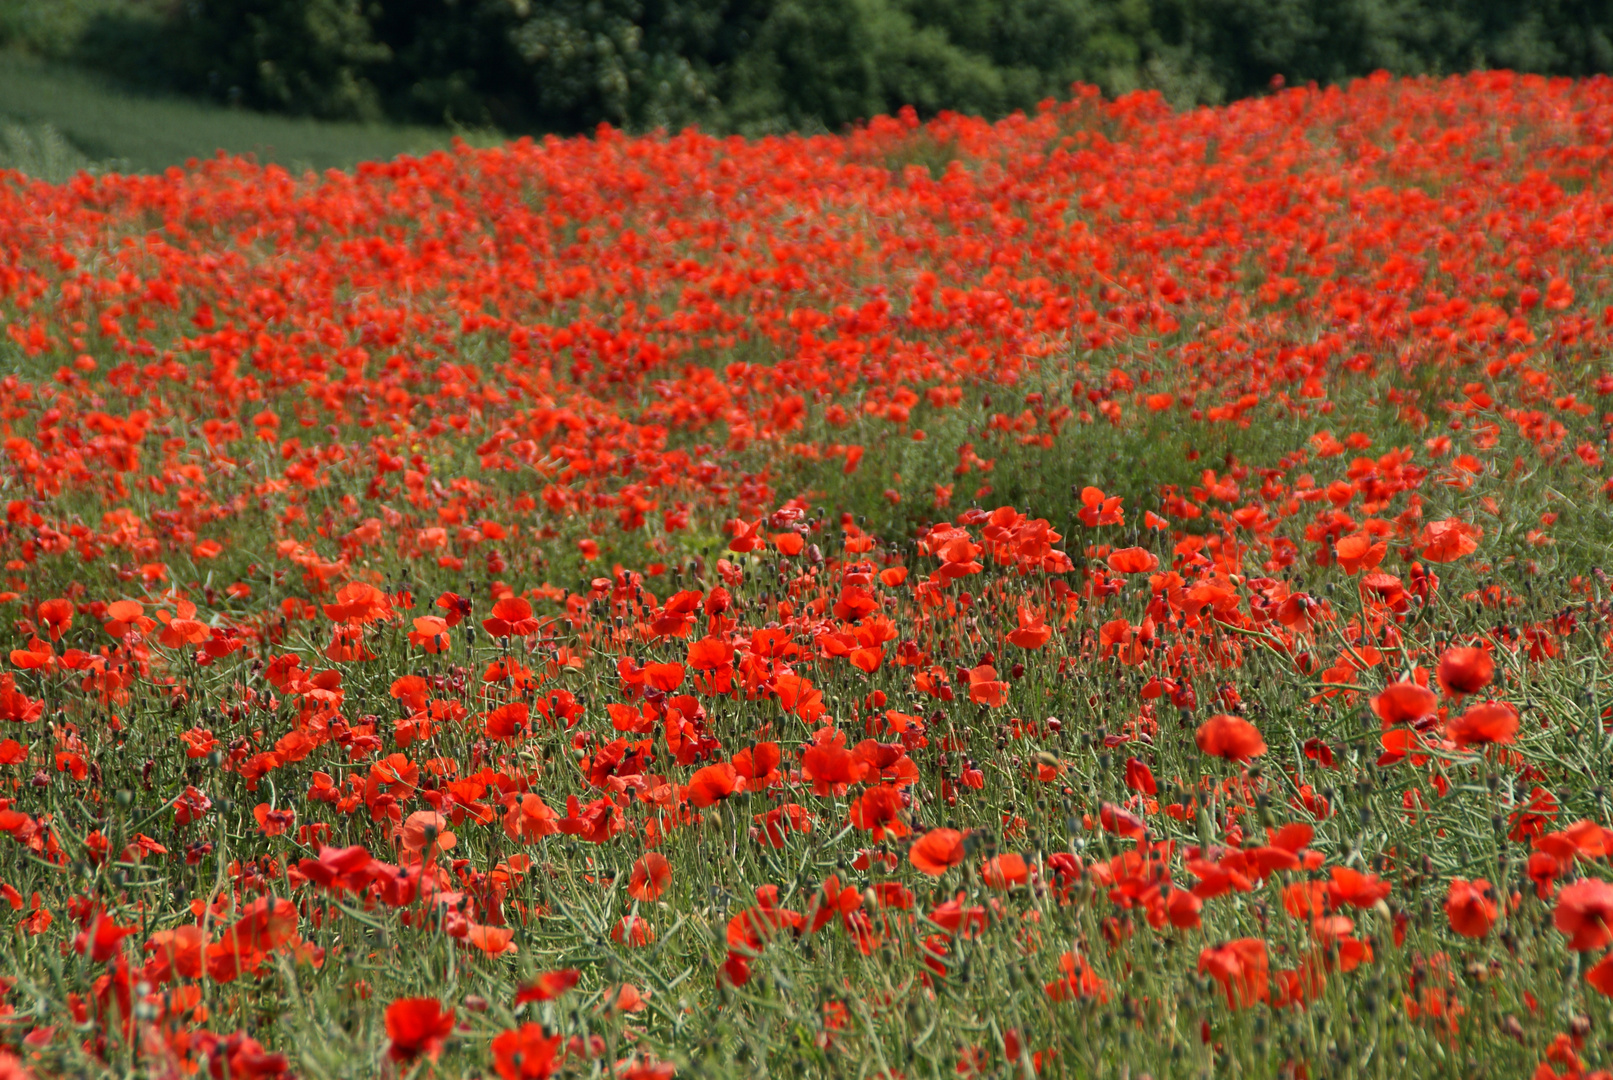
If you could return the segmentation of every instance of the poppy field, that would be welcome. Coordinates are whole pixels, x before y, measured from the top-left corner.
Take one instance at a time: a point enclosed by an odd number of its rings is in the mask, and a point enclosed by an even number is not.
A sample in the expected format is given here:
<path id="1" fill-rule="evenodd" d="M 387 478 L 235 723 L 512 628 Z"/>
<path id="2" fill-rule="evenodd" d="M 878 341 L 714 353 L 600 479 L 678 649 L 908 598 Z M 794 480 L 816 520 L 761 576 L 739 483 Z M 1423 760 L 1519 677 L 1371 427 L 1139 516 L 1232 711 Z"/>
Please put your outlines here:
<path id="1" fill-rule="evenodd" d="M 1613 447 L 1613 84 L 1498 74 L 1290 89 L 1222 108 L 1172 112 L 1157 95 L 1075 96 L 1007 119 L 884 117 L 839 136 L 545 138 L 302 175 L 223 156 L 154 176 L 84 175 L 55 186 L 0 172 L 0 612 L 0 1077 L 1045 1077 L 1606 1077 L 1613 1066 L 1613 671 Z"/>

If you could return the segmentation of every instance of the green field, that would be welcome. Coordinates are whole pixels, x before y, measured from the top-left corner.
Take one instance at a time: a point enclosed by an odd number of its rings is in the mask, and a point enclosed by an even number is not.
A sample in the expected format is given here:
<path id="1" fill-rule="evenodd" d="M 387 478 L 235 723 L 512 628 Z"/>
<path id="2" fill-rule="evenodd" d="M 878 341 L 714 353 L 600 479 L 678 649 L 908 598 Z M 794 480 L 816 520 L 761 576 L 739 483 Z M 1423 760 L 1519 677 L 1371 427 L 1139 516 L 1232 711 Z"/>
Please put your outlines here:
<path id="1" fill-rule="evenodd" d="M 56 181 L 82 168 L 130 172 L 155 172 L 224 150 L 232 155 L 251 154 L 261 161 L 280 164 L 295 172 L 350 167 L 359 161 L 388 159 L 401 153 L 420 153 L 448 146 L 452 136 L 447 130 L 318 121 L 267 115 L 170 97 L 136 95 L 85 72 L 13 51 L 0 53 L 0 165 Z"/>

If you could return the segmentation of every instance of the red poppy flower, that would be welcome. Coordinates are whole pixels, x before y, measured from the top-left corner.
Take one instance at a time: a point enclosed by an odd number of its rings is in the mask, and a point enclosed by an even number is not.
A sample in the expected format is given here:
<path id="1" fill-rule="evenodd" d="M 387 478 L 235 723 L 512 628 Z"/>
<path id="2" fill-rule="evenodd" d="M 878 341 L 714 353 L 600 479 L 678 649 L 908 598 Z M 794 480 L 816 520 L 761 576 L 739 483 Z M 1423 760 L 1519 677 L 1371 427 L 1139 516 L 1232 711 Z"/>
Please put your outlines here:
<path id="1" fill-rule="evenodd" d="M 813 782 L 814 794 L 823 796 L 843 794 L 848 786 L 861 780 L 868 771 L 868 764 L 840 745 L 815 745 L 803 752 L 802 763 L 803 776 Z"/>
<path id="2" fill-rule="evenodd" d="M 36 610 L 37 618 L 45 625 L 52 641 L 60 640 L 62 633 L 71 627 L 74 605 L 70 600 L 58 598 L 42 601 Z"/>
<path id="3" fill-rule="evenodd" d="M 706 808 L 744 789 L 744 782 L 731 762 L 720 762 L 700 768 L 694 773 L 686 790 L 688 801 L 696 807 Z"/>
<path id="4" fill-rule="evenodd" d="M 535 794 L 528 792 L 511 802 L 503 818 L 503 825 L 507 836 L 512 840 L 529 843 L 559 831 L 558 816 Z"/>
<path id="5" fill-rule="evenodd" d="M 1613 997 L 1613 953 L 1609 953 L 1600 961 L 1586 972 L 1586 980 L 1592 987 L 1605 996 Z"/>
<path id="6" fill-rule="evenodd" d="M 1461 716 L 1452 719 L 1446 725 L 1446 734 L 1458 747 L 1465 748 L 1472 745 L 1509 744 L 1514 741 L 1519 727 L 1519 718 L 1515 709 L 1509 704 L 1502 702 L 1485 702 L 1470 706 Z"/>
<path id="7" fill-rule="evenodd" d="M 575 795 L 567 797 L 567 815 L 558 821 L 559 831 L 565 834 L 579 837 L 590 843 L 603 844 L 627 829 L 627 821 L 620 807 L 612 798 L 598 798 L 583 806 Z"/>
<path id="8" fill-rule="evenodd" d="M 915 842 L 909 850 L 909 860 L 915 868 L 926 875 L 941 876 L 951 867 L 959 864 L 964 860 L 963 833 L 951 828 L 937 828 L 929 831 Z"/>
<path id="9" fill-rule="evenodd" d="M 302 874 L 319 887 L 336 891 L 344 890 L 357 891 L 368 880 L 370 868 L 375 865 L 375 861 L 363 846 L 354 845 L 346 848 L 320 847 L 318 859 L 303 858 L 297 865 Z"/>
<path id="10" fill-rule="evenodd" d="M 513 741 L 528 731 L 530 723 L 530 714 L 527 702 L 515 701 L 506 703 L 488 711 L 483 719 L 483 731 L 489 738 L 507 742 Z"/>
<path id="11" fill-rule="evenodd" d="M 1126 760 L 1124 771 L 1124 780 L 1128 789 L 1149 795 L 1157 795 L 1157 783 L 1148 765 L 1133 756 Z"/>
<path id="12" fill-rule="evenodd" d="M 1267 746 L 1256 727 L 1247 721 L 1235 716 L 1223 714 L 1211 717 L 1196 730 L 1195 740 L 1202 753 L 1232 761 L 1247 761 L 1266 753 Z"/>
<path id="13" fill-rule="evenodd" d="M 1444 907 L 1452 930 L 1463 937 L 1481 938 L 1487 935 L 1497 917 L 1498 907 L 1492 896 L 1492 887 L 1488 881 L 1481 879 L 1470 881 L 1456 877 L 1450 883 Z"/>
<path id="14" fill-rule="evenodd" d="M 275 810 L 266 803 L 261 803 L 254 807 L 253 814 L 264 837 L 274 837 L 284 834 L 295 821 L 295 811 L 288 809 Z"/>
<path id="15" fill-rule="evenodd" d="M 1050 1000 L 1061 1002 L 1079 999 L 1094 1000 L 1101 1004 L 1108 1002 L 1110 996 L 1109 987 L 1095 972 L 1085 958 L 1072 951 L 1065 951 L 1059 958 L 1059 967 L 1063 974 L 1060 978 L 1044 984 L 1044 991 Z"/>
<path id="16" fill-rule="evenodd" d="M 1269 960 L 1265 942 L 1255 938 L 1243 938 L 1218 946 L 1206 948 L 1201 951 L 1198 969 L 1201 974 L 1208 974 L 1221 984 L 1232 1008 L 1245 1008 L 1269 999 Z"/>
<path id="17" fill-rule="evenodd" d="M 648 921 L 638 915 L 628 915 L 621 918 L 614 926 L 611 932 L 612 941 L 632 947 L 643 947 L 654 943 L 656 936 L 654 929 Z"/>
<path id="18" fill-rule="evenodd" d="M 1482 530 L 1457 519 L 1445 519 L 1426 524 L 1418 541 L 1422 556 L 1430 562 L 1442 563 L 1451 562 L 1477 551 L 1478 541 L 1482 536 Z"/>
<path id="19" fill-rule="evenodd" d="M 1494 672 L 1494 662 L 1489 651 L 1482 648 L 1462 647 L 1453 647 L 1446 650 L 1439 659 L 1436 670 L 1436 676 L 1440 684 L 1448 693 L 1471 694 L 1480 691 L 1491 682 Z"/>
<path id="20" fill-rule="evenodd" d="M 1169 889 L 1165 904 L 1166 918 L 1172 926 L 1179 929 L 1197 929 L 1201 924 L 1202 900 L 1191 891 L 1173 887 Z"/>
<path id="21" fill-rule="evenodd" d="M 644 683 L 663 693 L 671 693 L 684 683 L 684 665 L 675 662 L 667 664 L 644 664 Z"/>
<path id="22" fill-rule="evenodd" d="M 465 944 L 491 956 L 513 954 L 517 952 L 517 947 L 513 944 L 514 931 L 512 927 L 486 925 L 472 922 L 466 925 L 462 940 Z"/>
<path id="23" fill-rule="evenodd" d="M 1016 646 L 1029 650 L 1039 649 L 1047 643 L 1053 631 L 1046 625 L 1044 615 L 1021 604 L 1017 609 L 1018 626 L 1008 636 L 1008 640 Z"/>
<path id="24" fill-rule="evenodd" d="M 453 1009 L 443 1010 L 440 1002 L 434 998 L 406 998 L 397 1000 L 389 1005 L 384 1015 L 384 1027 L 391 1041 L 387 1052 L 390 1059 L 397 1062 L 411 1062 L 423 1055 L 435 1062 L 440 1054 L 444 1042 L 454 1031 L 455 1013 Z"/>
<path id="25" fill-rule="evenodd" d="M 541 1025 L 534 1023 L 525 1023 L 516 1029 L 504 1031 L 493 1039 L 491 1046 L 495 1070 L 502 1080 L 545 1080 L 552 1075 L 557 1065 L 557 1055 L 562 1039 L 561 1035 L 546 1036 Z"/>
<path id="26" fill-rule="evenodd" d="M 882 784 L 867 789 L 851 806 L 850 817 L 852 824 L 858 828 L 871 832 L 873 840 L 879 841 L 887 837 L 899 838 L 908 835 L 908 827 L 900 816 L 905 804 L 900 789 Z"/>
<path id="27" fill-rule="evenodd" d="M 1147 824 L 1136 815 L 1110 802 L 1101 803 L 1098 817 L 1100 826 L 1105 831 L 1129 838 L 1141 838 L 1147 834 Z"/>
<path id="28" fill-rule="evenodd" d="M 1330 872 L 1330 879 L 1327 885 L 1329 903 L 1334 907 L 1347 906 L 1367 908 L 1388 897 L 1391 891 L 1391 884 L 1383 881 L 1375 875 L 1365 874 L 1348 867 L 1333 867 Z"/>
<path id="29" fill-rule="evenodd" d="M 743 749 L 734 754 L 732 762 L 737 774 L 744 780 L 747 789 L 758 790 L 776 782 L 779 776 L 778 767 L 782 760 L 781 750 L 776 742 L 761 742 L 750 748 Z"/>
<path id="30" fill-rule="evenodd" d="M 362 582 L 350 582 L 337 591 L 335 603 L 325 604 L 323 608 L 325 615 L 333 621 L 354 626 L 360 626 L 390 616 L 392 612 L 389 599 L 383 591 L 370 584 Z"/>
<path id="31" fill-rule="evenodd" d="M 1371 699 L 1372 708 L 1385 727 L 1400 723 L 1412 723 L 1435 712 L 1438 706 L 1438 697 L 1425 687 L 1411 682 L 1399 682 L 1388 685 L 1382 692 Z"/>
<path id="32" fill-rule="evenodd" d="M 121 952 L 123 939 L 136 932 L 138 928 L 134 926 L 120 926 L 109 916 L 100 914 L 94 916 L 87 929 L 80 932 L 74 942 L 74 949 L 80 953 L 87 953 L 93 962 L 102 963 L 112 959 Z"/>
<path id="33" fill-rule="evenodd" d="M 1340 538 L 1335 544 L 1334 551 L 1341 568 L 1350 575 L 1375 568 L 1382 560 L 1387 551 L 1387 544 L 1382 541 L 1375 542 L 1367 533 L 1358 533 Z"/>
<path id="34" fill-rule="evenodd" d="M 786 803 L 754 816 L 753 820 L 756 826 L 752 831 L 752 836 L 769 847 L 780 848 L 785 846 L 787 836 L 791 834 L 809 835 L 813 830 L 813 817 L 805 807 L 792 803 Z"/>
<path id="35" fill-rule="evenodd" d="M 1023 857 L 1016 853 L 1008 853 L 987 859 L 982 869 L 982 879 L 988 887 L 1003 890 L 1026 883 L 1029 878 L 1029 869 Z"/>
<path id="36" fill-rule="evenodd" d="M 239 953 L 266 953 L 277 949 L 291 941 L 296 936 L 298 921 L 297 907 L 290 901 L 280 898 L 259 897 L 241 909 L 241 916 L 225 933 L 221 943 Z"/>
<path id="37" fill-rule="evenodd" d="M 671 879 L 671 867 L 667 859 L 659 853 L 651 852 L 637 859 L 633 865 L 627 892 L 629 896 L 641 902 L 649 902 L 659 899 Z"/>
<path id="38" fill-rule="evenodd" d="M 413 628 L 408 635 L 408 639 L 411 644 L 430 653 L 440 653 L 446 651 L 451 643 L 449 625 L 443 618 L 435 616 L 424 616 L 413 619 Z"/>
<path id="39" fill-rule="evenodd" d="M 151 955 L 155 970 L 152 971 L 152 982 L 168 983 L 176 976 L 191 979 L 200 978 L 205 969 L 205 949 L 208 943 L 202 927 L 192 924 L 184 924 L 174 929 L 154 932 L 146 942 L 145 949 Z"/>
<path id="40" fill-rule="evenodd" d="M 709 637 L 695 641 L 689 645 L 687 653 L 687 664 L 698 671 L 710 671 L 732 664 L 735 648 L 719 638 Z"/>
<path id="41" fill-rule="evenodd" d="M 1107 558 L 1107 565 L 1116 572 L 1125 574 L 1148 573 L 1158 568 L 1160 559 L 1151 552 L 1141 547 L 1128 547 L 1114 552 Z"/>
<path id="42" fill-rule="evenodd" d="M 1557 929 L 1569 937 L 1569 947 L 1576 951 L 1592 951 L 1613 943 L 1613 885 L 1595 878 L 1586 878 L 1565 887 L 1561 892 L 1554 915 L 1554 923 Z"/>
<path id="43" fill-rule="evenodd" d="M 445 612 L 444 621 L 448 627 L 457 626 L 464 618 L 470 614 L 472 606 L 468 598 L 462 597 L 451 591 L 444 591 L 437 599 L 434 606 Z M 423 530 L 431 534 L 434 530 Z"/>
<path id="44" fill-rule="evenodd" d="M 580 971 L 576 969 L 562 969 L 541 974 L 533 981 L 519 988 L 515 1000 L 516 1005 L 532 1001 L 548 1001 L 557 998 L 575 986 L 580 978 Z"/>
<path id="45" fill-rule="evenodd" d="M 968 670 L 970 702 L 994 708 L 1001 707 L 1006 701 L 1008 684 L 998 679 L 996 670 L 992 665 L 983 664 Z"/>
<path id="46" fill-rule="evenodd" d="M 399 843 L 406 851 L 428 857 L 438 852 L 450 850 L 456 846 L 457 838 L 448 828 L 449 822 L 445 816 L 435 811 L 425 810 L 411 813 L 405 820 L 399 832 Z"/>
<path id="47" fill-rule="evenodd" d="M 267 1052 L 259 1041 L 239 1032 L 223 1036 L 205 1030 L 196 1033 L 193 1045 L 200 1053 L 205 1053 L 209 1062 L 209 1073 L 244 1080 L 279 1080 L 286 1075 L 290 1064 L 284 1054 Z M 0 1076 L 10 1076 L 0 1068 Z"/>

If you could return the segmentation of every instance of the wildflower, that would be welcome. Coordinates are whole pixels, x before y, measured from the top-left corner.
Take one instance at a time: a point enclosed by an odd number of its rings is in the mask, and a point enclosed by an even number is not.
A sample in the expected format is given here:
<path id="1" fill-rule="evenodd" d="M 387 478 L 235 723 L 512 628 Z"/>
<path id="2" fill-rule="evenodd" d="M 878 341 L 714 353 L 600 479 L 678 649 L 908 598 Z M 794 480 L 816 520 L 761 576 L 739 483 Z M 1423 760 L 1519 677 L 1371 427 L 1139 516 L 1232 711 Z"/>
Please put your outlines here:
<path id="1" fill-rule="evenodd" d="M 529 843 L 560 831 L 558 816 L 535 794 L 528 792 L 512 800 L 503 818 L 503 826 L 506 834 L 511 840 Z"/>
<path id="2" fill-rule="evenodd" d="M 533 1001 L 543 1002 L 556 999 L 576 985 L 580 978 L 580 972 L 576 969 L 560 969 L 542 974 L 531 982 L 523 985 L 518 989 L 515 1001 L 516 1005 Z"/>
<path id="3" fill-rule="evenodd" d="M 1208 974 L 1221 984 L 1230 1005 L 1235 1008 L 1248 1008 L 1257 1002 L 1269 1000 L 1270 992 L 1269 961 L 1265 942 L 1255 938 L 1244 938 L 1201 950 L 1198 968 L 1201 974 Z"/>
<path id="4" fill-rule="evenodd" d="M 1568 947 L 1579 952 L 1592 951 L 1613 943 L 1613 885 L 1595 878 L 1586 878 L 1565 887 L 1560 893 L 1554 916 L 1554 924 L 1558 930 L 1569 937 Z"/>
<path id="5" fill-rule="evenodd" d="M 534 1023 L 525 1023 L 516 1029 L 504 1031 L 494 1038 L 491 1045 L 495 1071 L 504 1080 L 545 1080 L 552 1075 L 558 1064 L 556 1056 L 562 1041 L 562 1035 L 546 1036 L 542 1027 Z"/>
<path id="6" fill-rule="evenodd" d="M 658 899 L 664 891 L 671 878 L 671 868 L 667 859 L 659 853 L 651 852 L 634 861 L 627 891 L 629 896 L 641 902 L 649 902 Z"/>
<path id="7" fill-rule="evenodd" d="M 1151 552 L 1141 547 L 1128 547 L 1114 552 L 1107 558 L 1107 565 L 1116 572 L 1126 574 L 1149 573 L 1158 568 L 1160 559 Z"/>
<path id="8" fill-rule="evenodd" d="M 74 610 L 72 602 L 65 599 L 57 598 L 42 601 L 36 610 L 37 616 L 45 626 L 52 641 L 59 641 L 63 633 L 71 627 Z"/>
<path id="9" fill-rule="evenodd" d="M 851 806 L 851 822 L 855 827 L 871 832 L 873 840 L 878 841 L 886 837 L 899 838 L 907 835 L 909 830 L 901 816 L 904 805 L 900 791 L 893 786 L 879 785 L 867 789 Z"/>
<path id="10" fill-rule="evenodd" d="M 1453 647 L 1446 650 L 1439 659 L 1436 670 L 1436 676 L 1440 684 L 1449 694 L 1473 694 L 1483 689 L 1491 682 L 1494 672 L 1494 663 L 1489 651 L 1481 648 Z"/>
<path id="11" fill-rule="evenodd" d="M 691 778 L 687 791 L 688 802 L 697 807 L 705 808 L 723 800 L 744 789 L 744 782 L 731 762 L 721 762 L 698 769 Z"/>
<path id="12" fill-rule="evenodd" d="M 1388 685 L 1382 692 L 1371 699 L 1372 708 L 1385 727 L 1400 723 L 1412 723 L 1434 712 L 1438 704 L 1438 697 L 1425 687 L 1411 682 L 1399 682 Z"/>
<path id="13" fill-rule="evenodd" d="M 1455 877 L 1450 883 L 1444 906 L 1452 930 L 1465 937 L 1482 938 L 1488 934 L 1497 916 L 1498 908 L 1492 896 L 1493 891 L 1489 882 L 1482 879 L 1471 881 Z"/>
<path id="14" fill-rule="evenodd" d="M 1009 641 L 1018 647 L 1029 650 L 1040 649 L 1051 638 L 1052 630 L 1046 624 L 1044 615 L 1023 605 L 1017 607 L 1018 626 L 1008 636 Z"/>
<path id="15" fill-rule="evenodd" d="M 1460 749 L 1475 745 L 1508 744 L 1515 740 L 1519 724 L 1518 714 L 1512 706 L 1503 702 L 1487 702 L 1472 705 L 1460 716 L 1446 723 L 1446 734 Z"/>
<path id="16" fill-rule="evenodd" d="M 1267 746 L 1256 727 L 1242 718 L 1224 714 L 1211 717 L 1196 730 L 1195 740 L 1202 753 L 1232 761 L 1247 761 L 1266 753 Z"/>
<path id="17" fill-rule="evenodd" d="M 455 834 L 447 829 L 448 821 L 446 817 L 434 811 L 415 811 L 406 818 L 399 834 L 399 841 L 404 850 L 428 860 L 438 852 L 450 850 L 457 844 Z"/>
<path id="18" fill-rule="evenodd" d="M 443 618 L 435 616 L 424 616 L 413 619 L 413 629 L 409 632 L 408 639 L 411 644 L 429 653 L 441 653 L 448 649 L 450 642 L 449 624 Z"/>
<path id="19" fill-rule="evenodd" d="M 387 1055 L 390 1060 L 402 1063 L 412 1062 L 422 1055 L 435 1062 L 440 1054 L 444 1043 L 454 1030 L 455 1010 L 444 1010 L 436 998 L 404 998 L 392 1002 L 385 1011 L 384 1019 L 385 1029 L 390 1040 Z"/>
<path id="20" fill-rule="evenodd" d="M 929 831 L 915 842 L 909 850 L 909 859 L 913 866 L 921 872 L 931 876 L 939 876 L 951 867 L 960 864 L 965 856 L 962 832 L 948 828 L 937 828 Z"/>
<path id="21" fill-rule="evenodd" d="M 1418 540 L 1423 557 L 1431 562 L 1445 563 L 1454 561 L 1476 551 L 1483 531 L 1456 519 L 1446 519 L 1427 524 Z"/>

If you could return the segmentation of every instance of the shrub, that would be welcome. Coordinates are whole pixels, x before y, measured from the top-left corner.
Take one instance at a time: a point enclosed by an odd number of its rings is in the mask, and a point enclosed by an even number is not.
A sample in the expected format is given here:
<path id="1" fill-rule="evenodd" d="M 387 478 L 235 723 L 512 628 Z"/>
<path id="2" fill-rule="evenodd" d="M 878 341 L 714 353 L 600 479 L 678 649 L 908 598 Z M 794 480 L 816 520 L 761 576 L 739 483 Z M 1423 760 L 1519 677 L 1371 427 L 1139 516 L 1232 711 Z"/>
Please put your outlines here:
<path id="1" fill-rule="evenodd" d="M 173 75 L 186 89 L 202 89 L 254 108 L 330 118 L 379 119 L 383 108 L 369 73 L 391 61 L 391 51 L 373 37 L 369 10 L 357 0 L 190 0 L 174 9 Z"/>
<path id="2" fill-rule="evenodd" d="M 79 59 L 136 81 L 157 81 L 261 109 L 318 116 L 491 126 L 515 131 L 585 131 L 604 121 L 631 129 L 697 125 L 742 133 L 840 126 L 910 104 L 926 115 L 946 109 L 997 116 L 1067 92 L 1073 82 L 1095 83 L 1111 94 L 1151 86 L 1179 106 L 1261 93 L 1278 74 L 1291 82 L 1338 82 L 1379 69 L 1415 75 L 1495 66 L 1569 76 L 1613 71 L 1613 0 L 1550 0 L 1524 5 L 1497 0 L 244 0 L 67 0 L 55 11 L 21 0 L 12 14 L 0 8 L 0 38 L 60 52 L 79 26 Z"/>

